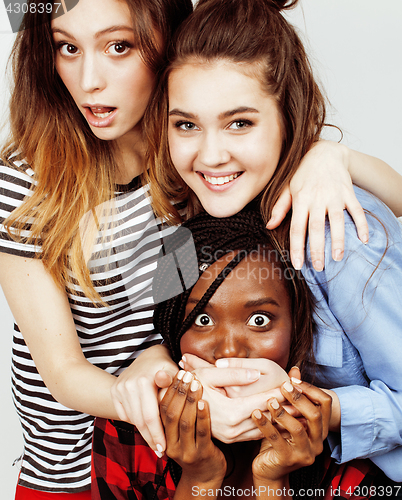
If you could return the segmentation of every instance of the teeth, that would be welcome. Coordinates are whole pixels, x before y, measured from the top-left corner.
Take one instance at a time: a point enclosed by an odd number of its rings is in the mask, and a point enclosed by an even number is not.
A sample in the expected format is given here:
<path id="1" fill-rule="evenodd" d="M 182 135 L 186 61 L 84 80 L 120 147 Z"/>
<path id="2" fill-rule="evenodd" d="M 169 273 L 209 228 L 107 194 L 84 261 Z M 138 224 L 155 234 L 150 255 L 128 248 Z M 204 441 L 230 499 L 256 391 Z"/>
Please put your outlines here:
<path id="1" fill-rule="evenodd" d="M 112 110 L 108 112 L 102 113 L 98 113 L 93 110 L 92 109 L 92 113 L 95 114 L 93 115 L 99 118 L 105 118 L 110 115 L 113 111 L 114 110 Z"/>
<path id="2" fill-rule="evenodd" d="M 203 174 L 204 179 L 208 182 L 214 185 L 222 185 L 227 183 L 237 178 L 240 174 L 241 173 L 237 173 L 229 176 L 219 177 L 210 177 Z"/>

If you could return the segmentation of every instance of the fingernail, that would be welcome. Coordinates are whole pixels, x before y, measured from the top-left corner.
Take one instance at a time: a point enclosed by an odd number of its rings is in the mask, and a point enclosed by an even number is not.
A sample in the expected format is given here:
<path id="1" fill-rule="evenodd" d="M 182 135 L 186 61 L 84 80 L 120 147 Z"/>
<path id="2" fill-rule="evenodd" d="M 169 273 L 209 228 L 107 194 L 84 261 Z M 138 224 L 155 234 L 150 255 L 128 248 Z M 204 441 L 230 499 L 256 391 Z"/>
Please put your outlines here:
<path id="1" fill-rule="evenodd" d="M 369 235 L 367 234 L 363 234 L 361 238 L 361 241 L 365 244 L 367 244 L 369 240 Z"/>
<path id="2" fill-rule="evenodd" d="M 164 454 L 160 452 L 155 450 L 154 452 L 155 454 L 159 459 L 162 458 L 163 455 Z"/>
<path id="3" fill-rule="evenodd" d="M 177 375 L 177 379 L 180 380 L 182 380 L 183 377 L 186 372 L 184 370 L 180 370 Z"/>
<path id="4" fill-rule="evenodd" d="M 337 249 L 334 251 L 333 260 L 336 261 L 341 261 L 343 256 L 343 251 L 341 249 Z"/>
<path id="5" fill-rule="evenodd" d="M 200 385 L 198 381 L 197 380 L 193 380 L 191 384 L 190 390 L 193 392 L 195 392 L 199 389 Z"/>
<path id="6" fill-rule="evenodd" d="M 163 453 L 164 449 L 163 449 L 162 445 L 158 444 L 156 446 L 158 452 Z"/>
<path id="7" fill-rule="evenodd" d="M 288 392 L 291 393 L 293 391 L 293 387 L 291 383 L 288 381 L 283 384 L 283 388 Z"/>
<path id="8" fill-rule="evenodd" d="M 260 377 L 260 372 L 257 370 L 247 370 L 247 379 L 250 380 L 258 380 Z"/>
<path id="9" fill-rule="evenodd" d="M 261 420 L 262 415 L 260 410 L 257 409 L 253 411 L 253 414 L 255 418 L 259 420 L 260 418 Z"/>
<path id="10" fill-rule="evenodd" d="M 184 365 L 183 361 L 179 361 L 178 365 L 182 368 L 184 369 Z"/>
<path id="11" fill-rule="evenodd" d="M 291 377 L 291 381 L 296 384 L 300 384 L 303 382 L 299 379 L 294 377 Z"/>
<path id="12" fill-rule="evenodd" d="M 192 372 L 185 372 L 185 374 L 183 378 L 183 382 L 185 383 L 189 383 L 192 379 L 193 377 L 191 373 Z"/>
<path id="13" fill-rule="evenodd" d="M 277 399 L 274 398 L 270 403 L 271 407 L 276 410 L 280 407 L 278 402 Z"/>
<path id="14" fill-rule="evenodd" d="M 183 354 L 182 359 L 184 362 L 187 362 L 186 356 L 184 355 Z"/>
<path id="15" fill-rule="evenodd" d="M 203 401 L 199 400 L 201 401 L 198 401 L 198 408 L 200 411 L 204 410 L 205 405 Z"/>
<path id="16" fill-rule="evenodd" d="M 301 270 L 302 268 L 302 262 L 300 258 L 297 258 L 293 259 L 293 265 L 296 270 Z"/>
<path id="17" fill-rule="evenodd" d="M 321 272 L 322 271 L 324 267 L 322 262 L 319 260 L 315 260 L 317 261 L 314 261 L 313 265 L 315 270 L 319 272 Z"/>
<path id="18" fill-rule="evenodd" d="M 229 367 L 229 361 L 227 359 L 221 358 L 222 359 L 218 359 L 215 363 L 215 366 L 218 367 L 225 368 Z"/>

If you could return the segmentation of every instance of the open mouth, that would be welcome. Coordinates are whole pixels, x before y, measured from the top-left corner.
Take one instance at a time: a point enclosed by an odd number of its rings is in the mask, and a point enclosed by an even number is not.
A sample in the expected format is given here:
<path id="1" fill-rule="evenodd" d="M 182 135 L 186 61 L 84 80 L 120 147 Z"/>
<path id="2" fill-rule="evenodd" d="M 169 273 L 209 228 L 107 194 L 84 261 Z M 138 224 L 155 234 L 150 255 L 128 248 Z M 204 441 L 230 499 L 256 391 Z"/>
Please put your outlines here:
<path id="1" fill-rule="evenodd" d="M 96 118 L 100 118 L 101 119 L 106 118 L 117 108 L 107 107 L 93 107 L 95 108 L 90 107 L 89 109 Z"/>
<path id="2" fill-rule="evenodd" d="M 228 183 L 234 180 L 244 173 L 242 172 L 237 172 L 237 173 L 227 176 L 217 177 L 213 176 L 208 176 L 202 173 L 200 173 L 203 178 L 209 183 L 215 185 L 223 185 Z"/>

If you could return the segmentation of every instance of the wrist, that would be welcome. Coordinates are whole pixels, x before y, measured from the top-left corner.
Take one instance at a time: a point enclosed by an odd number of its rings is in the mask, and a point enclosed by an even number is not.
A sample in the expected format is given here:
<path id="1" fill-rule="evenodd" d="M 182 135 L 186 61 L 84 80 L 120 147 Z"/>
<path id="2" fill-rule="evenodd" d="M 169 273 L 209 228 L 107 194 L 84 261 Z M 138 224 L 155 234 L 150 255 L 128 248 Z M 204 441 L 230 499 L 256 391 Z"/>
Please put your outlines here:
<path id="1" fill-rule="evenodd" d="M 224 475 L 221 477 L 215 477 L 208 481 L 200 481 L 195 478 L 191 475 L 188 475 L 183 472 L 180 480 L 176 490 L 175 499 L 177 500 L 182 497 L 182 498 L 187 500 L 196 497 L 203 497 L 208 496 L 209 499 L 217 498 L 219 492 L 217 491 L 221 488 L 224 477 Z"/>
<path id="2" fill-rule="evenodd" d="M 278 499 L 291 499 L 292 497 L 290 490 L 289 475 L 287 474 L 280 478 L 273 480 L 260 478 L 253 476 L 253 481 L 254 487 L 256 491 L 256 499 L 258 500 L 269 499 L 273 500 Z"/>

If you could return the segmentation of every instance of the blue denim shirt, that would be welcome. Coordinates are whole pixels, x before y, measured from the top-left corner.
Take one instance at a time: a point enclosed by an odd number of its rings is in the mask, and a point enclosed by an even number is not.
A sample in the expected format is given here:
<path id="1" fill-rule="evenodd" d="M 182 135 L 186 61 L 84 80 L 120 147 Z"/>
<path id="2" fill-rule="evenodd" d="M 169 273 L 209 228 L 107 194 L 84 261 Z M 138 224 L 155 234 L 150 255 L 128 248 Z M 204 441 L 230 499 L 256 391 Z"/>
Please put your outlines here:
<path id="1" fill-rule="evenodd" d="M 370 232 L 368 245 L 361 243 L 357 236 L 355 226 L 349 214 L 345 211 L 345 254 L 342 262 L 334 262 L 331 257 L 331 240 L 329 223 L 326 228 L 325 267 L 321 273 L 313 269 L 309 253 L 302 271 L 317 301 L 315 315 L 317 326 L 315 342 L 315 355 L 318 366 L 315 373 L 314 384 L 321 387 L 335 389 L 340 401 L 341 411 L 341 433 L 330 433 L 329 439 L 333 455 L 340 463 L 359 457 L 370 457 L 393 481 L 402 481 L 402 226 L 386 206 L 373 196 L 358 188 L 354 189 L 364 209 L 370 212 L 367 216 Z"/>

